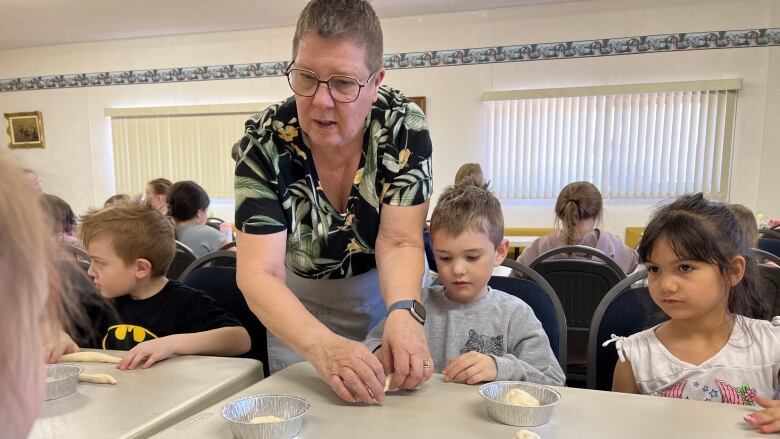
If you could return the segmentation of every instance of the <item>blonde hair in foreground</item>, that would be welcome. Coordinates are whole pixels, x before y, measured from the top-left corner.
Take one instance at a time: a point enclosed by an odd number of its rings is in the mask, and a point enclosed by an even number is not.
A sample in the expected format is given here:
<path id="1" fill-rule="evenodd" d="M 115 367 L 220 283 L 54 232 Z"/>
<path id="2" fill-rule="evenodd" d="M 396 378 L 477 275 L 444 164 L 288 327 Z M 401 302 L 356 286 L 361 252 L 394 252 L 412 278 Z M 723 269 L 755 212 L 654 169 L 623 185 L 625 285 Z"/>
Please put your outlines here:
<path id="1" fill-rule="evenodd" d="M 4 437 L 26 437 L 39 411 L 44 398 L 45 378 L 41 344 L 44 329 L 40 322 L 51 322 L 44 310 L 50 290 L 55 291 L 60 278 L 55 275 L 51 258 L 54 250 L 53 239 L 44 219 L 37 197 L 26 182 L 21 169 L 13 161 L 8 153 L 0 151 L 0 242 L 0 279 L 4 280 L 0 292 L 0 392 L 0 420 Z M 53 298 L 52 303 L 60 302 L 58 298 Z"/>

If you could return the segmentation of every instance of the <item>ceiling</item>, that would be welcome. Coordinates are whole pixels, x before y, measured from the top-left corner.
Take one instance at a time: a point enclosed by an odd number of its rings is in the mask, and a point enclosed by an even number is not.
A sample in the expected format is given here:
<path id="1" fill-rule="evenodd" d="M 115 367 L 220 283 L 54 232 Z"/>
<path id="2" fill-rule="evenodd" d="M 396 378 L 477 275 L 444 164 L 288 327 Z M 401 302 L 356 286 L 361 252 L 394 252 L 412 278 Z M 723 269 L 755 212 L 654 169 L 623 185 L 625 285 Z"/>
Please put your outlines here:
<path id="1" fill-rule="evenodd" d="M 307 0 L 133 0 L 129 1 L 111 0 L 0 0 L 0 50 L 67 43 L 237 30 L 285 26 L 293 26 Z M 578 0 L 373 0 L 372 4 L 382 18 L 467 11 L 546 3 L 560 3 Z"/>

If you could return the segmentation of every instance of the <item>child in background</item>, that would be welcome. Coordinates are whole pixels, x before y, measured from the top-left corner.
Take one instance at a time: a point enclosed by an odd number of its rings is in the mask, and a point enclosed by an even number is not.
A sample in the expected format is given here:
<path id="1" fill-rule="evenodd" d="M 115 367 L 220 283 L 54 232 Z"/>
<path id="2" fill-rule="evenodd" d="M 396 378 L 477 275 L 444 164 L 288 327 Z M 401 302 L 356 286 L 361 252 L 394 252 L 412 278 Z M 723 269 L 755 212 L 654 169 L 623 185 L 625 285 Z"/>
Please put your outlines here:
<path id="1" fill-rule="evenodd" d="M 627 273 L 633 272 L 638 264 L 638 256 L 636 251 L 625 246 L 620 238 L 610 233 L 596 228 L 603 214 L 601 192 L 592 184 L 583 180 L 566 185 L 560 192 L 555 205 L 556 223 L 560 225 L 559 229 L 551 234 L 537 239 L 521 255 L 517 260 L 524 265 L 529 265 L 540 255 L 554 248 L 569 245 L 581 245 L 597 249 L 608 255 Z M 572 257 L 566 254 L 556 256 L 561 258 Z M 521 276 L 520 272 L 513 275 Z"/>
<path id="2" fill-rule="evenodd" d="M 164 178 L 158 178 L 148 182 L 145 191 L 145 200 L 148 205 L 166 215 L 168 207 L 167 200 L 167 194 L 173 183 L 169 180 Z"/>
<path id="3" fill-rule="evenodd" d="M 757 248 L 759 233 L 756 218 L 752 211 L 746 207 L 740 204 L 729 204 L 728 206 L 734 216 L 737 223 L 737 227 L 750 248 Z M 777 267 L 778 264 L 760 257 L 758 263 Z"/>
<path id="4" fill-rule="evenodd" d="M 189 181 L 180 181 L 171 186 L 168 195 L 168 210 L 170 217 L 174 220 L 176 240 L 190 248 L 196 257 L 200 257 L 216 250 L 230 242 L 221 231 L 213 227 L 206 225 L 208 217 L 208 208 L 210 204 L 210 200 L 205 190 L 195 182 Z"/>
<path id="5" fill-rule="evenodd" d="M 566 379 L 550 347 L 549 340 L 531 308 L 521 300 L 487 285 L 494 267 L 500 265 L 508 252 L 508 242 L 503 239 L 503 218 L 500 203 L 488 189 L 481 175 L 472 174 L 460 180 L 460 184 L 446 188 L 431 216 L 431 238 L 442 285 L 425 288 L 422 294 L 422 301 L 427 315 L 424 327 L 427 335 L 434 371 L 444 374 L 446 381 L 473 384 L 485 381 L 504 380 L 521 380 L 545 384 L 562 385 Z M 365 344 L 380 358 L 390 355 L 380 346 L 384 325 L 384 320 L 368 334 Z M 382 364 L 391 364 L 388 357 Z"/>
<path id="6" fill-rule="evenodd" d="M 39 200 L 44 211 L 46 213 L 58 242 L 64 243 L 79 248 L 83 248 L 83 245 L 76 235 L 75 230 L 77 219 L 70 205 L 59 197 L 49 194 L 41 194 Z"/>
<path id="7" fill-rule="evenodd" d="M 700 194 L 681 197 L 658 210 L 651 219 L 640 243 L 639 254 L 648 271 L 648 286 L 652 300 L 671 318 L 666 322 L 628 337 L 614 337 L 620 358 L 615 368 L 613 391 L 748 405 L 759 405 L 767 409 L 747 415 L 744 420 L 766 432 L 778 431 L 778 427 L 769 423 L 780 421 L 780 401 L 773 401 L 778 395 L 778 373 L 780 369 L 780 328 L 765 319 L 770 316 L 767 304 L 756 288 L 756 264 L 731 212 L 726 205 L 708 201 Z"/>
<path id="8" fill-rule="evenodd" d="M 131 196 L 127 194 L 115 194 L 107 199 L 104 203 L 103 207 L 106 208 L 121 204 L 125 204 L 133 201 Z"/>
<path id="9" fill-rule="evenodd" d="M 213 300 L 202 292 L 166 278 L 165 274 L 174 254 L 175 245 L 172 226 L 161 213 L 143 204 L 131 203 L 87 213 L 82 219 L 80 234 L 92 262 L 88 274 L 93 277 L 97 288 L 103 297 L 111 299 L 119 318 L 101 325 L 102 349 L 129 350 L 117 367 L 121 369 L 133 369 L 140 365 L 146 368 L 173 355 L 218 355 L 233 356 L 243 354 L 249 350 L 251 343 L 248 333 L 233 316 L 217 306 Z"/>

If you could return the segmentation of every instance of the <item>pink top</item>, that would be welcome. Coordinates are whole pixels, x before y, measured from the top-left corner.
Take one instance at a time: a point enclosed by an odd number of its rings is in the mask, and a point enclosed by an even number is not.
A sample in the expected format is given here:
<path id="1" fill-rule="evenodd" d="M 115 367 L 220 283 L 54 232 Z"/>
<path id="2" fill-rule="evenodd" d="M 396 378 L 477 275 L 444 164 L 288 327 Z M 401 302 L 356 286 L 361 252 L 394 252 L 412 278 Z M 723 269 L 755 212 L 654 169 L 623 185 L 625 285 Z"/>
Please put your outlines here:
<path id="1" fill-rule="evenodd" d="M 594 229 L 588 233 L 576 244 L 591 247 L 601 251 L 609 256 L 628 274 L 633 272 L 636 268 L 638 264 L 638 255 L 636 251 L 625 246 L 619 237 L 608 232 L 601 231 L 598 229 Z M 531 246 L 526 248 L 517 261 L 525 265 L 529 265 L 540 255 L 552 249 L 567 245 L 562 230 L 557 230 L 549 235 L 536 239 Z M 568 254 L 560 254 L 553 257 L 556 258 L 567 258 L 572 257 Z"/>

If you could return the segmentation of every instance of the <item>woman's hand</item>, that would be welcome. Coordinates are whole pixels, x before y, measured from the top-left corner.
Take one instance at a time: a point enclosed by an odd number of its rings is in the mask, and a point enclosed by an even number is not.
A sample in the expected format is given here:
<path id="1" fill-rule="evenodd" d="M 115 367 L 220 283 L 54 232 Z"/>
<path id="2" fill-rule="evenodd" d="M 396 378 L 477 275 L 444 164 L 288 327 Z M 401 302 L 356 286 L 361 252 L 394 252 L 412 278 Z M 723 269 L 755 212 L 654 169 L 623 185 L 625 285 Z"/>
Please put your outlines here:
<path id="1" fill-rule="evenodd" d="M 396 389 L 412 389 L 417 388 L 430 378 L 434 370 L 425 333 L 423 326 L 409 313 L 399 310 L 389 314 L 386 321 L 382 341 L 381 357 L 385 372 L 394 374 L 390 388 Z M 423 367 L 423 363 L 427 363 L 430 367 Z"/>
<path id="2" fill-rule="evenodd" d="M 762 433 L 774 433 L 780 431 L 780 401 L 766 399 L 760 396 L 756 395 L 755 400 L 764 410 L 758 411 L 745 416 L 745 421 L 751 425 L 758 427 Z"/>
<path id="3" fill-rule="evenodd" d="M 385 378 L 381 363 L 363 344 L 344 338 L 330 332 L 326 341 L 318 344 L 313 356 L 307 359 L 311 362 L 322 379 L 344 400 L 348 402 L 382 402 L 384 398 L 384 382 Z"/>

